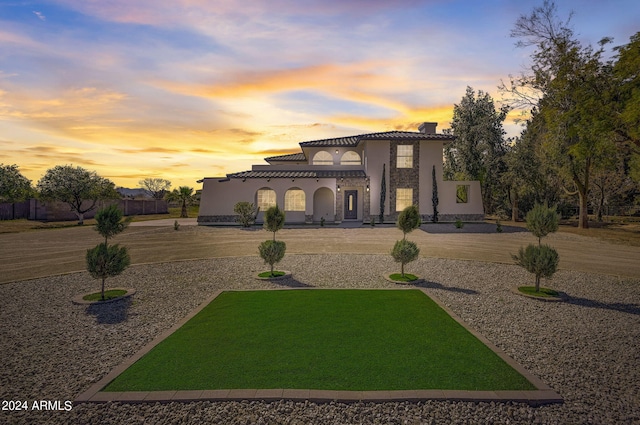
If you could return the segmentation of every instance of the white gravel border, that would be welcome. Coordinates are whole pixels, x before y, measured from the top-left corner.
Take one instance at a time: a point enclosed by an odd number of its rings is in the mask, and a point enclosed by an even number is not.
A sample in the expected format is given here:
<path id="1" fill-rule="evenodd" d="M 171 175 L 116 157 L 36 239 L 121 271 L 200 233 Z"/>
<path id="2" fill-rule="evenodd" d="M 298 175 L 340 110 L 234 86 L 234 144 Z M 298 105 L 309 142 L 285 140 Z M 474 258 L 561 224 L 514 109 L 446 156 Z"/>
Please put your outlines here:
<path id="1" fill-rule="evenodd" d="M 67 411 L 36 410 L 0 412 L 0 423 L 194 423 L 454 423 L 617 424 L 640 423 L 640 280 L 560 270 L 552 281 L 543 284 L 568 294 L 566 302 L 542 303 L 512 294 L 511 286 L 531 283 L 533 277 L 517 266 L 431 258 L 421 258 L 407 266 L 409 272 L 427 279 L 423 286 L 463 320 L 566 399 L 564 404 L 534 407 L 516 403 L 478 403 L 438 401 L 340 404 L 316 404 L 308 402 L 204 402 L 135 405 L 126 403 L 80 404 Z M 293 278 L 274 282 L 253 280 L 253 275 L 265 268 L 259 257 L 225 258 L 135 266 L 109 281 L 109 286 L 136 288 L 136 296 L 110 304 L 79 306 L 69 302 L 77 294 L 94 291 L 100 285 L 85 272 L 0 285 L 0 395 L 0 400 L 41 401 L 72 400 L 162 332 L 171 327 L 217 290 L 274 288 L 294 286 L 374 288 L 396 287 L 381 275 L 398 267 L 388 255 L 329 255 L 289 255 L 278 265 L 294 273 Z"/>

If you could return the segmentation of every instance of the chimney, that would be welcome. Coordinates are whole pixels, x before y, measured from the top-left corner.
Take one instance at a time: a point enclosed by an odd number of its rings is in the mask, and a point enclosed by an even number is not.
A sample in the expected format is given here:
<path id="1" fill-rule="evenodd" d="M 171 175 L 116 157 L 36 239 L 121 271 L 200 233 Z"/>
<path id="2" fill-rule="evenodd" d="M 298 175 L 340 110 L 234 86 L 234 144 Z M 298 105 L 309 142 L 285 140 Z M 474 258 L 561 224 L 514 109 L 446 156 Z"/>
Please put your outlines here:
<path id="1" fill-rule="evenodd" d="M 421 124 L 420 125 L 418 129 L 419 131 L 420 132 L 424 134 L 436 134 L 436 132 L 437 122 L 425 122 Z"/>

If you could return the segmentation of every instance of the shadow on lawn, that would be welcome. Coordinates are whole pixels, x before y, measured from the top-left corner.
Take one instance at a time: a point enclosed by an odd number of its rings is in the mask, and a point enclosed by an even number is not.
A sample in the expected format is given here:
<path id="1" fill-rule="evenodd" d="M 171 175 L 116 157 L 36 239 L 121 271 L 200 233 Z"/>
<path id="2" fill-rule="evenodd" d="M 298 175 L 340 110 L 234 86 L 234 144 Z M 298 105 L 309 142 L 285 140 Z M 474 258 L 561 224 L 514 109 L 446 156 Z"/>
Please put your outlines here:
<path id="1" fill-rule="evenodd" d="M 567 294 L 567 298 L 563 301 L 566 303 L 584 307 L 613 310 L 615 311 L 637 315 L 640 315 L 640 304 L 620 303 L 605 303 L 597 301 L 584 298 L 574 297 Z"/>
<path id="2" fill-rule="evenodd" d="M 472 289 L 453 287 L 448 287 L 436 282 L 425 281 L 418 284 L 414 286 L 416 286 L 428 289 L 439 289 L 458 293 L 462 293 L 468 295 L 476 295 L 480 293 Z"/>
<path id="3" fill-rule="evenodd" d="M 100 304 L 92 304 L 87 307 L 86 311 L 87 313 L 96 317 L 97 323 L 102 324 L 115 324 L 123 322 L 128 319 L 128 310 L 132 303 L 131 297 L 125 298 L 117 301 Z"/>

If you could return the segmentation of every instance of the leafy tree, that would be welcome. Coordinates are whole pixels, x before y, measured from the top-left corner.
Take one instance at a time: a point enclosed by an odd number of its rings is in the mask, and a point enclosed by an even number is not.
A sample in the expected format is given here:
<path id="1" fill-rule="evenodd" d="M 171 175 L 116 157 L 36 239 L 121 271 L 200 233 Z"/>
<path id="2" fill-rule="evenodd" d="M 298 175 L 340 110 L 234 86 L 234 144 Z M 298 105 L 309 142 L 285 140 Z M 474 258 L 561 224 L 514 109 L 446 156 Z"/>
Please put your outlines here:
<path id="1" fill-rule="evenodd" d="M 435 164 L 432 169 L 432 199 L 433 213 L 432 222 L 437 223 L 438 221 L 438 209 L 437 209 L 439 202 L 438 195 L 438 191 L 436 175 Z"/>
<path id="2" fill-rule="evenodd" d="M 96 214 L 96 231 L 105 238 L 105 241 L 92 249 L 87 250 L 86 258 L 87 268 L 92 277 L 102 280 L 101 291 L 101 299 L 104 300 L 105 284 L 106 278 L 118 275 L 124 271 L 130 264 L 130 257 L 126 247 L 121 247 L 117 244 L 112 246 L 108 246 L 108 239 L 122 232 L 128 225 L 130 220 L 122 220 L 122 213 L 115 203 L 99 210 Z"/>
<path id="3" fill-rule="evenodd" d="M 86 258 L 87 268 L 92 277 L 98 279 L 102 279 L 101 298 L 104 301 L 105 283 L 106 278 L 118 275 L 124 271 L 130 264 L 130 257 L 126 247 L 121 247 L 117 244 L 108 247 L 105 243 L 101 243 L 94 248 L 87 250 Z"/>
<path id="4" fill-rule="evenodd" d="M 264 222 L 263 227 L 268 231 L 273 232 L 273 239 L 275 242 L 275 236 L 277 231 L 281 229 L 284 225 L 285 219 L 285 215 L 284 211 L 280 210 L 278 206 L 276 205 L 271 207 L 265 212 L 264 217 Z"/>
<path id="5" fill-rule="evenodd" d="M 384 221 L 384 215 L 386 196 L 386 164 L 383 164 L 380 193 L 380 209 L 379 218 L 381 225 Z"/>
<path id="6" fill-rule="evenodd" d="M 20 202 L 34 195 L 34 191 L 31 185 L 31 181 L 22 175 L 19 170 L 17 165 L 8 165 L 0 164 L 0 202 L 5 202 L 9 203 Z"/>
<path id="7" fill-rule="evenodd" d="M 234 208 L 234 212 L 238 215 L 237 221 L 241 223 L 243 227 L 247 228 L 254 224 L 259 210 L 253 203 L 243 201 L 235 204 Z"/>
<path id="8" fill-rule="evenodd" d="M 177 202 L 181 204 L 181 218 L 188 218 L 188 214 L 187 207 L 192 204 L 196 202 L 196 197 L 194 193 L 193 194 L 193 189 L 187 186 L 181 186 L 177 189 L 175 189 L 165 195 L 166 200 L 170 202 Z"/>
<path id="9" fill-rule="evenodd" d="M 412 205 L 405 208 L 400 214 L 397 222 L 397 226 L 403 233 L 403 239 L 406 239 L 406 235 L 416 229 L 421 225 L 421 220 L 418 208 L 416 205 Z"/>
<path id="10" fill-rule="evenodd" d="M 590 180 L 593 170 L 601 166 L 600 161 L 611 154 L 612 140 L 610 128 L 611 116 L 608 95 L 611 91 L 611 66 L 602 62 L 603 48 L 611 39 L 603 38 L 597 51 L 590 46 L 584 47 L 574 37 L 573 31 L 569 26 L 570 18 L 563 22 L 557 17 L 555 3 L 546 0 L 541 7 L 536 7 L 530 15 L 523 15 L 517 21 L 510 35 L 519 39 L 517 45 L 523 47 L 534 46 L 535 50 L 531 57 L 530 73 L 511 80 L 510 87 L 502 86 L 502 90 L 513 95 L 514 105 L 536 107 L 545 120 L 547 131 L 542 135 L 544 139 L 543 146 L 546 155 L 558 174 L 571 184 L 566 193 L 578 195 L 580 209 L 579 228 L 588 228 L 587 206 L 590 187 Z"/>
<path id="11" fill-rule="evenodd" d="M 525 248 L 520 248 L 518 255 L 512 256 L 516 263 L 535 275 L 535 288 L 536 292 L 540 291 L 540 277 L 551 278 L 557 270 L 559 259 L 557 251 L 548 245 L 537 245 L 530 244 Z"/>
<path id="12" fill-rule="evenodd" d="M 451 130 L 456 139 L 446 147 L 445 152 L 446 159 L 445 174 L 458 179 L 479 180 L 481 185 L 484 210 L 488 213 L 493 213 L 498 199 L 501 195 L 501 187 L 499 178 L 505 167 L 503 158 L 506 152 L 505 132 L 502 126 L 508 111 L 506 107 L 496 110 L 493 100 L 489 94 L 479 90 L 477 96 L 471 87 L 467 87 L 466 93 L 459 104 L 454 105 L 454 111 Z"/>
<path id="13" fill-rule="evenodd" d="M 274 275 L 274 264 L 278 263 L 284 257 L 286 249 L 286 244 L 282 241 L 270 240 L 266 240 L 259 245 L 259 252 L 260 256 L 265 262 L 265 263 L 270 265 L 270 273 L 273 278 Z"/>
<path id="14" fill-rule="evenodd" d="M 395 261 L 401 263 L 401 275 L 404 279 L 405 276 L 404 271 L 404 266 L 408 263 L 417 259 L 419 255 L 420 250 L 414 242 L 404 239 L 396 241 L 391 253 Z"/>
<path id="15" fill-rule="evenodd" d="M 120 195 L 115 189 L 114 183 L 108 179 L 101 177 L 94 171 L 90 171 L 78 166 L 64 165 L 49 169 L 36 185 L 42 199 L 47 200 L 57 200 L 68 204 L 70 208 L 78 217 L 78 224 L 82 226 L 84 219 L 84 214 L 95 209 L 99 200 L 119 199 Z"/>
<path id="16" fill-rule="evenodd" d="M 171 182 L 168 180 L 160 178 L 146 178 L 138 182 L 141 188 L 145 189 L 146 192 L 155 199 L 163 199 L 164 197 L 171 187 Z"/>
<path id="17" fill-rule="evenodd" d="M 614 48 L 617 53 L 617 59 L 613 67 L 613 80 L 616 90 L 612 92 L 612 104 L 615 108 L 611 116 L 614 120 L 614 128 L 619 140 L 628 141 L 634 144 L 636 148 L 640 148 L 640 32 L 636 32 L 630 39 L 628 44 Z"/>

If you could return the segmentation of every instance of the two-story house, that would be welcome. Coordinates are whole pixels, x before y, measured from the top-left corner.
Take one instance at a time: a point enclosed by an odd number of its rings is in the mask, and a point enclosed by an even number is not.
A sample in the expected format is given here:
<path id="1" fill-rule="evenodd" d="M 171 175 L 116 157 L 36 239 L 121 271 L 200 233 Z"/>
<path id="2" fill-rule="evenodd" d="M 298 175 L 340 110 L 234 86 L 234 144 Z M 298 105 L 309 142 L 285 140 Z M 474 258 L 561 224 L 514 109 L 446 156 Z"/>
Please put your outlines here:
<path id="1" fill-rule="evenodd" d="M 230 174 L 225 177 L 205 177 L 203 183 L 198 221 L 199 225 L 235 224 L 237 215 L 233 212 L 235 203 L 242 201 L 252 202 L 259 207 L 258 223 L 262 221 L 264 211 L 276 204 L 286 211 L 286 223 L 318 223 L 323 219 L 328 223 L 348 221 L 369 222 L 373 218 L 378 224 L 382 201 L 384 220 L 392 223 L 405 207 L 413 204 L 417 205 L 424 221 L 430 221 L 433 213 L 434 174 L 436 179 L 439 221 L 453 221 L 459 218 L 466 221 L 484 219 L 479 181 L 443 181 L 443 146 L 455 139 L 451 135 L 435 133 L 437 124 L 427 122 L 420 125 L 418 132 L 392 131 L 305 142 L 300 143 L 301 152 L 265 158 L 268 165 L 254 165 L 251 170 Z"/>

